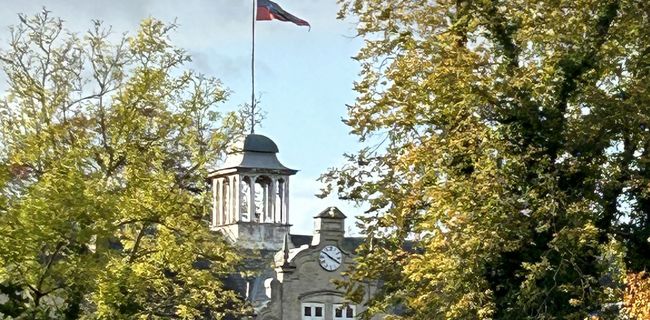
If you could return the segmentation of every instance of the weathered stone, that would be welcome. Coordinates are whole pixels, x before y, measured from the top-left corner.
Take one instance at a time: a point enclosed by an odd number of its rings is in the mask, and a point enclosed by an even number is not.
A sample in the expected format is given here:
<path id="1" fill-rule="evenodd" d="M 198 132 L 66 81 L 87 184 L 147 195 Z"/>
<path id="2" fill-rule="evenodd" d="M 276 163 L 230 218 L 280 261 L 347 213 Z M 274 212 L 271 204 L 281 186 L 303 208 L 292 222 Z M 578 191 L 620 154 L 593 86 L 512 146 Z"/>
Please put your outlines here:
<path id="1" fill-rule="evenodd" d="M 342 274 L 353 267 L 354 251 L 361 242 L 361 238 L 345 238 L 345 216 L 337 207 L 329 207 L 315 216 L 313 236 L 301 235 L 291 235 L 288 217 L 289 207 L 289 176 L 297 172 L 282 165 L 275 155 L 279 150 L 273 141 L 263 136 L 250 134 L 237 146 L 233 147 L 223 167 L 212 172 L 209 176 L 213 186 L 213 199 L 212 230 L 221 232 L 241 250 L 245 259 L 243 265 L 226 280 L 226 285 L 240 293 L 251 303 L 256 311 L 252 318 L 261 320 L 346 319 L 355 319 L 357 314 L 363 311 L 363 305 L 350 305 L 348 310 L 341 309 L 337 318 L 336 308 L 341 307 L 347 303 L 342 292 L 337 288 L 333 281 L 342 278 Z M 368 286 L 368 296 L 374 294 L 375 287 Z"/>

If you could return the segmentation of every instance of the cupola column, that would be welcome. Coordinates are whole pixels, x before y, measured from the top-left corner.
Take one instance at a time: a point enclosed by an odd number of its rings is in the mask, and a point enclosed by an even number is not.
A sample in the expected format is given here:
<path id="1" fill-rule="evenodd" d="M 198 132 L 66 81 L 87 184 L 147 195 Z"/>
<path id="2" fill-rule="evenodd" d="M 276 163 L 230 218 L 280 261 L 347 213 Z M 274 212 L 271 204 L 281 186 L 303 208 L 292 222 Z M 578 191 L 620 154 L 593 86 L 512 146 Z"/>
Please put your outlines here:
<path id="1" fill-rule="evenodd" d="M 241 210 L 239 210 L 239 203 L 240 187 L 240 183 L 239 178 L 236 174 L 234 177 L 233 175 L 233 214 L 235 218 L 236 223 L 237 222 L 241 221 Z"/>
<path id="2" fill-rule="evenodd" d="M 234 206 L 234 192 L 235 188 L 234 184 L 234 180 L 232 176 L 228 176 L 228 198 L 227 209 L 229 218 L 229 223 L 236 223 L 236 214 Z"/>
<path id="3" fill-rule="evenodd" d="M 257 210 L 255 200 L 255 196 L 256 190 L 255 192 L 256 182 L 257 176 L 253 175 L 251 176 L 250 177 L 250 204 L 249 202 L 250 210 L 250 216 L 251 214 L 250 220 L 253 222 L 259 222 L 259 218 L 257 216 Z"/>
<path id="4" fill-rule="evenodd" d="M 218 184 L 217 179 L 213 179 L 211 184 L 212 188 L 212 209 L 211 222 L 212 226 L 216 226 L 220 225 L 218 219 L 219 214 L 218 213 Z"/>
<path id="5" fill-rule="evenodd" d="M 227 222 L 225 222 L 224 206 L 223 201 L 224 201 L 223 182 L 223 178 L 219 178 L 221 179 L 216 179 L 217 183 L 217 191 L 218 195 L 217 206 L 217 214 L 218 218 L 217 221 L 218 225 L 223 225 Z"/>
<path id="6" fill-rule="evenodd" d="M 266 187 L 266 195 L 265 200 L 266 212 L 267 218 L 269 223 L 274 223 L 274 220 L 273 209 L 271 205 L 271 201 L 273 197 L 273 192 L 272 194 L 273 186 L 273 182 L 271 177 L 269 177 L 267 186 Z"/>
<path id="7" fill-rule="evenodd" d="M 249 193 L 249 180 L 248 176 L 244 174 L 240 174 L 239 177 L 240 181 L 239 186 L 239 193 L 238 197 L 239 201 L 239 205 L 238 209 L 240 213 L 241 221 L 250 221 L 250 216 L 248 211 Z"/>
<path id="8" fill-rule="evenodd" d="M 278 223 L 278 220 L 276 214 L 276 208 L 275 204 L 276 196 L 276 192 L 277 178 L 274 176 L 271 177 L 271 182 L 269 188 L 269 203 L 268 207 L 271 213 L 270 214 L 272 218 L 272 222 L 274 223 Z"/>
<path id="9" fill-rule="evenodd" d="M 219 182 L 219 208 L 221 219 L 221 224 L 229 224 L 227 202 L 228 204 L 228 195 L 229 191 L 226 182 L 226 178 L 220 178 L 218 182 Z"/>
<path id="10" fill-rule="evenodd" d="M 262 203 L 262 209 L 261 213 L 263 217 L 263 222 L 266 223 L 270 222 L 269 214 L 270 212 L 268 206 L 268 205 L 269 183 L 265 184 L 263 180 L 260 184 L 262 186 L 262 190 L 261 195 L 262 198 L 260 202 Z"/>
<path id="11" fill-rule="evenodd" d="M 284 186 L 283 204 L 284 210 L 284 219 L 282 222 L 283 224 L 287 224 L 289 220 L 289 178 L 288 175 L 285 179 Z"/>
<path id="12" fill-rule="evenodd" d="M 284 205 L 284 192 L 286 177 L 281 181 L 278 180 L 277 201 L 280 202 L 276 204 L 278 217 L 280 223 L 284 223 L 285 210 Z"/>

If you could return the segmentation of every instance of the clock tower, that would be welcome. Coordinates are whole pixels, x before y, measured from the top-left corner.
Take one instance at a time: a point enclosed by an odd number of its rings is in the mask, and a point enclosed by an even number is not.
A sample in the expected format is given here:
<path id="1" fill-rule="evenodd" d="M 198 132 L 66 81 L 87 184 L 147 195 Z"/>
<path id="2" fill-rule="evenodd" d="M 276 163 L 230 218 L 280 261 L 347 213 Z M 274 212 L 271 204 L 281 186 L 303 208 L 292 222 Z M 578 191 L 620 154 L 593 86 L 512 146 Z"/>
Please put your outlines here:
<path id="1" fill-rule="evenodd" d="M 209 173 L 208 179 L 211 183 L 213 203 L 211 218 L 211 229 L 220 232 L 245 254 L 242 270 L 235 272 L 224 281 L 229 287 L 241 293 L 253 308 L 252 320 L 344 320 L 357 319 L 357 315 L 364 310 L 363 304 L 350 303 L 333 281 L 341 278 L 354 266 L 354 250 L 363 242 L 362 238 L 345 237 L 345 216 L 337 207 L 329 207 L 314 216 L 314 229 L 311 235 L 291 234 L 289 220 L 289 180 L 297 171 L 284 166 L 278 159 L 278 147 L 270 138 L 258 134 L 248 134 L 242 139 L 230 146 L 226 160 L 222 166 Z M 375 284 L 368 284 L 367 295 L 374 294 Z"/>

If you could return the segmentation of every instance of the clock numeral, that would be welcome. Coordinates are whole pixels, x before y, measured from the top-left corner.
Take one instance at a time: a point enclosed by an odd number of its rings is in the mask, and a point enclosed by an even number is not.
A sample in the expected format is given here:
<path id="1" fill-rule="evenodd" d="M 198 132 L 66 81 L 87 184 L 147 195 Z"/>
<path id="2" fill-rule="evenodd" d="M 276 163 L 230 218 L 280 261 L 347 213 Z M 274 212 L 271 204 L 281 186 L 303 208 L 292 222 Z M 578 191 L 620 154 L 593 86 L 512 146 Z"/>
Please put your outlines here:
<path id="1" fill-rule="evenodd" d="M 342 254 L 339 248 L 329 245 L 324 247 L 321 251 L 319 255 L 319 260 L 321 267 L 328 271 L 333 271 L 337 269 L 341 265 L 342 261 Z"/>

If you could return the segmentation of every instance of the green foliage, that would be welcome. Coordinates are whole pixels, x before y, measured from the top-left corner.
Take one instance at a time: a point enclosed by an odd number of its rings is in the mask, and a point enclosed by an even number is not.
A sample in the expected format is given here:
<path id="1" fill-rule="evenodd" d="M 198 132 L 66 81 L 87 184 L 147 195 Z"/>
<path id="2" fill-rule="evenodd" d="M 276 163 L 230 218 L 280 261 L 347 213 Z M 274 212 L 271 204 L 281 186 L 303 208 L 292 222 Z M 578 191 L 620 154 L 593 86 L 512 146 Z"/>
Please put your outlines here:
<path id="1" fill-rule="evenodd" d="M 114 35 L 99 22 L 83 36 L 66 31 L 61 20 L 53 18 L 45 11 L 32 17 L 21 15 L 19 24 L 11 28 L 11 40 L 8 48 L 0 53 L 0 59 L 10 87 L 0 105 L 0 266 L 0 289 L 9 299 L 0 310 L 4 314 L 19 318 L 155 319 L 160 318 L 206 319 L 236 315 L 244 311 L 242 303 L 234 292 L 225 289 L 220 279 L 233 270 L 239 258 L 220 237 L 210 232 L 204 216 L 209 203 L 204 180 L 206 166 L 217 159 L 230 137 L 241 130 L 232 114 L 223 116 L 213 109 L 228 96 L 219 81 L 186 70 L 187 54 L 170 44 L 169 35 L 175 27 L 152 19 L 143 21 L 137 34 L 131 37 Z"/>
<path id="2" fill-rule="evenodd" d="M 537 1 L 525 0 L 441 1 L 419 0 L 341 0 L 341 15 L 358 17 L 358 33 L 366 42 L 356 58 L 361 64 L 361 79 L 354 85 L 359 97 L 349 108 L 346 123 L 368 146 L 356 154 L 348 155 L 348 164 L 324 174 L 325 192 L 336 192 L 343 199 L 369 203 L 370 209 L 360 225 L 367 236 L 347 288 L 351 296 L 360 298 L 358 281 L 383 280 L 384 286 L 370 303 L 368 315 L 400 309 L 403 319 L 583 319 L 590 314 L 606 314 L 613 303 L 621 301 L 625 269 L 641 270 L 650 266 L 650 90 L 650 3 L 638 0 L 606 0 Z"/>

